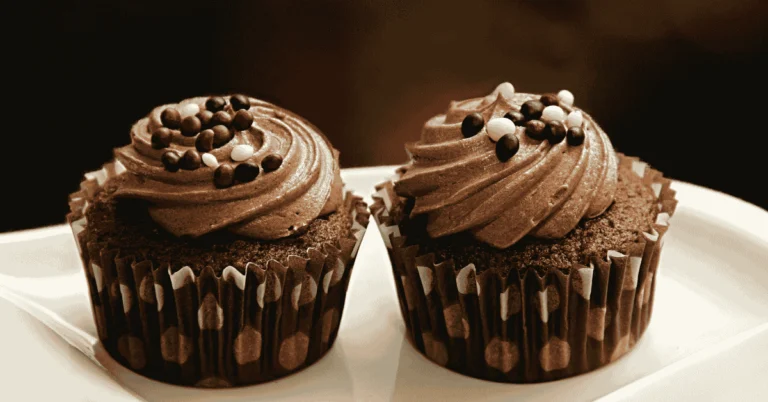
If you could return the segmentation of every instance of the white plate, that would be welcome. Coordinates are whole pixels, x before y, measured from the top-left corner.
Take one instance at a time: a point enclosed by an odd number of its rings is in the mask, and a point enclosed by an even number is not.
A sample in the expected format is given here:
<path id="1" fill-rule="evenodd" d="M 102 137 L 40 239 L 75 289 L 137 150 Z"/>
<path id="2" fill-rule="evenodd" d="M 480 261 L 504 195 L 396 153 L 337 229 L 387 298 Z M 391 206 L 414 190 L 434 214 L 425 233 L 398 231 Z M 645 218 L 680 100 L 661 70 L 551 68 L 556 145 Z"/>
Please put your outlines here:
<path id="1" fill-rule="evenodd" d="M 86 290 L 70 231 L 63 226 L 0 235 L 0 347 L 0 399 L 7 400 L 174 400 L 279 401 L 310 400 L 514 400 L 595 400 L 754 400 L 768 397 L 768 269 L 768 212 L 732 197 L 689 184 L 675 182 L 680 202 L 665 244 L 652 322 L 644 337 L 627 357 L 594 372 L 556 382 L 531 385 L 498 384 L 465 377 L 434 365 L 415 351 L 406 340 L 385 249 L 374 226 L 370 227 L 359 254 L 338 339 L 330 353 L 319 362 L 300 373 L 267 384 L 228 390 L 201 390 L 156 383 L 106 361 L 111 375 L 30 315 L 16 308 L 14 303 L 46 319 L 86 353 L 105 359 L 102 350 L 92 344 L 95 334 L 86 297 Z M 372 186 L 394 171 L 392 167 L 349 169 L 343 173 L 348 186 L 361 194 L 370 194 Z M 38 305 L 26 303 L 17 296 L 33 288 Z M 55 313 L 45 317 L 41 306 Z"/>

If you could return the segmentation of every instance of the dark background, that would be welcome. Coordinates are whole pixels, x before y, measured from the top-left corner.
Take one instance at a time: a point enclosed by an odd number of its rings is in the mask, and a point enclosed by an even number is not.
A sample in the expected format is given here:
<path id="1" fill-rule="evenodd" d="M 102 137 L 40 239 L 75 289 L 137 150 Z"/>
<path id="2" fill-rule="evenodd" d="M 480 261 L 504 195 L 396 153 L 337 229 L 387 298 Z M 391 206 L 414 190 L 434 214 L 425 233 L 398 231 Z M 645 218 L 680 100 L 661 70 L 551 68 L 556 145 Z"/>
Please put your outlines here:
<path id="1" fill-rule="evenodd" d="M 128 143 L 131 124 L 156 106 L 199 94 L 241 92 L 269 100 L 303 115 L 322 129 L 340 151 L 344 167 L 401 163 L 406 157 L 402 143 L 417 139 L 425 119 L 444 110 L 450 100 L 486 95 L 501 81 L 510 81 L 522 92 L 552 92 L 566 87 L 576 95 L 576 104 L 591 113 L 611 137 L 616 150 L 641 157 L 674 178 L 720 190 L 768 208 L 765 148 L 759 145 L 768 132 L 765 122 L 768 14 L 764 0 L 649 0 L 636 2 L 597 0 L 460 2 L 450 1 L 295 1 L 255 2 L 173 1 L 169 2 L 87 0 L 37 3 L 20 14 L 4 40 L 6 79 L 6 132 L 2 135 L 3 201 L 5 214 L 0 219 L 0 232 L 63 222 L 67 209 L 67 194 L 77 188 L 82 172 L 95 169 L 110 158 L 112 148 Z"/>

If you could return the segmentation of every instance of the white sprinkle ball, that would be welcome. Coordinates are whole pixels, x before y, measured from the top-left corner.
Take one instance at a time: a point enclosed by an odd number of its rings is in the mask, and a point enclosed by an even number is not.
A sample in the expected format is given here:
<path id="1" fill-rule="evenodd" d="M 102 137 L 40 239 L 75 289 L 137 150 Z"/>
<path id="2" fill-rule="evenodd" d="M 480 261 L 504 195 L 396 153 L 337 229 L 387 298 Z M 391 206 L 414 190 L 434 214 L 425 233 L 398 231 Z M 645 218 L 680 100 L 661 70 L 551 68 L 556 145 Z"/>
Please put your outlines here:
<path id="1" fill-rule="evenodd" d="M 179 108 L 179 112 L 182 118 L 184 118 L 189 116 L 193 116 L 199 113 L 200 109 L 198 105 L 194 103 L 191 103 L 184 105 Z"/>
<path id="2" fill-rule="evenodd" d="M 564 89 L 564 90 L 559 91 L 557 96 L 559 101 L 565 105 L 570 106 L 572 106 L 574 102 L 574 95 L 569 91 Z"/>
<path id="3" fill-rule="evenodd" d="M 545 107 L 542 113 L 542 120 L 546 122 L 556 121 L 563 122 L 566 118 L 566 114 L 564 110 L 558 106 L 551 105 L 546 107 Z"/>
<path id="4" fill-rule="evenodd" d="M 231 155 L 231 159 L 238 162 L 247 160 L 253 155 L 254 151 L 253 147 L 250 145 L 241 144 L 236 146 L 232 149 Z"/>
<path id="5" fill-rule="evenodd" d="M 497 89 L 493 92 L 503 94 L 501 95 L 507 99 L 512 99 L 515 93 L 515 89 L 513 85 L 512 84 L 508 82 L 505 82 L 500 84 L 495 88 Z"/>
<path id="6" fill-rule="evenodd" d="M 216 157 L 213 155 L 209 153 L 203 153 L 202 158 L 203 163 L 207 166 L 210 167 L 214 168 L 218 166 L 219 164 Z"/>
<path id="7" fill-rule="evenodd" d="M 581 112 L 579 111 L 571 111 L 573 112 L 569 113 L 566 119 L 566 127 L 570 128 L 573 127 L 581 127 L 583 123 L 583 116 Z"/>
<path id="8" fill-rule="evenodd" d="M 514 134 L 517 128 L 515 124 L 510 120 L 506 118 L 492 118 L 487 124 L 487 132 L 492 141 L 496 142 L 502 137 L 507 134 Z"/>

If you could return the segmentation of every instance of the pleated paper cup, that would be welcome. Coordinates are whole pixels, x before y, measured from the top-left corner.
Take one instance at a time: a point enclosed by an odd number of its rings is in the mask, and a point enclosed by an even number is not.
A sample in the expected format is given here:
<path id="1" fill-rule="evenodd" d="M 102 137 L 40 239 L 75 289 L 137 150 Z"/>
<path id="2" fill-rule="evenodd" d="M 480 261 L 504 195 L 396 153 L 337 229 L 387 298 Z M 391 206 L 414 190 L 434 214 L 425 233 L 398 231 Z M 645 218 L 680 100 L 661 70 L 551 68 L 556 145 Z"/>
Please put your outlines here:
<path id="1" fill-rule="evenodd" d="M 281 261 L 274 260 L 249 262 L 244 268 L 223 267 L 219 276 L 212 268 L 205 268 L 197 274 L 188 266 L 178 269 L 133 255 L 122 255 L 120 248 L 88 241 L 85 213 L 89 201 L 109 178 L 122 173 L 125 169 L 118 163 L 109 163 L 101 170 L 87 174 L 79 191 L 70 197 L 71 212 L 68 217 L 84 266 L 94 318 L 100 340 L 112 357 L 135 372 L 163 382 L 202 387 L 227 387 L 265 382 L 297 371 L 315 362 L 327 352 L 336 338 L 344 306 L 347 288 L 357 252 L 370 216 L 362 199 L 347 192 L 342 209 L 352 217 L 352 235 L 333 244 L 323 244 L 307 250 L 307 258 L 292 255 Z"/>
<path id="2" fill-rule="evenodd" d="M 590 371 L 616 360 L 632 348 L 647 328 L 652 312 L 659 259 L 669 220 L 677 204 L 669 180 L 637 159 L 619 154 L 620 164 L 631 168 L 655 193 L 659 212 L 651 230 L 629 248 L 621 250 L 606 250 L 603 258 L 595 258 L 586 265 L 574 263 L 570 269 L 490 269 L 478 272 L 473 263 L 458 267 L 452 260 L 437 261 L 433 253 L 420 253 L 420 246 L 408 244 L 405 227 L 398 224 L 406 200 L 395 195 L 392 181 L 378 186 L 371 209 L 389 252 L 402 315 L 414 346 L 435 363 L 465 375 L 499 382 L 528 383 L 554 380 Z"/>

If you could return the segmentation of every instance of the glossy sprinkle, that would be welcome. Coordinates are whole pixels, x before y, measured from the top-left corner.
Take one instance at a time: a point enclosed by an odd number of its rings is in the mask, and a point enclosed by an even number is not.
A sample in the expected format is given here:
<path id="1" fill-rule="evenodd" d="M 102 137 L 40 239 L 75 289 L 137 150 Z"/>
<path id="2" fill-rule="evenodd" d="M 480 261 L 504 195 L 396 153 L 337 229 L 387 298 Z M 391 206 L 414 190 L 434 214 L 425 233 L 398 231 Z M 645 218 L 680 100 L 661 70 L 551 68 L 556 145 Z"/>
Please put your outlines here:
<path id="1" fill-rule="evenodd" d="M 214 135 L 214 140 L 213 142 L 214 148 L 218 148 L 222 146 L 227 144 L 234 136 L 230 129 L 223 125 L 217 125 L 212 128 Z"/>
<path id="2" fill-rule="evenodd" d="M 152 148 L 157 149 L 162 149 L 167 147 L 171 145 L 172 139 L 172 134 L 171 130 L 165 127 L 161 127 L 154 131 L 151 137 Z"/>
<path id="3" fill-rule="evenodd" d="M 213 116 L 210 124 L 214 126 L 218 125 L 222 125 L 229 126 L 232 122 L 232 116 L 228 112 L 224 111 L 217 111 Z"/>
<path id="4" fill-rule="evenodd" d="M 177 172 L 179 169 L 179 164 L 180 158 L 179 154 L 175 151 L 167 151 L 162 155 L 161 160 L 166 170 L 170 172 Z"/>
<path id="5" fill-rule="evenodd" d="M 573 127 L 568 129 L 566 136 L 568 144 L 572 146 L 577 146 L 583 144 L 585 137 L 585 135 L 582 129 L 578 127 Z"/>
<path id="6" fill-rule="evenodd" d="M 249 111 L 245 110 L 239 110 L 235 115 L 233 119 L 232 126 L 236 131 L 242 131 L 250 128 L 253 122 L 253 117 Z"/>
<path id="7" fill-rule="evenodd" d="M 177 109 L 170 107 L 163 110 L 160 117 L 163 125 L 171 129 L 179 129 L 181 125 L 181 115 Z"/>
<path id="8" fill-rule="evenodd" d="M 254 149 L 251 145 L 241 144 L 234 147 L 231 152 L 231 159 L 238 162 L 248 160 L 253 155 Z"/>
<path id="9" fill-rule="evenodd" d="M 195 146 L 198 151 L 203 152 L 207 152 L 211 151 L 214 147 L 213 148 L 214 138 L 214 132 L 210 129 L 206 129 L 201 132 L 197 137 L 195 142 Z"/>
<path id="10" fill-rule="evenodd" d="M 515 134 L 507 134 L 502 137 L 499 140 L 496 144 L 496 154 L 500 161 L 505 162 L 507 161 L 515 155 L 519 149 L 519 140 Z"/>
<path id="11" fill-rule="evenodd" d="M 570 91 L 566 90 L 562 90 L 558 92 L 558 98 L 561 103 L 568 106 L 572 106 L 574 102 L 574 96 Z"/>
<path id="12" fill-rule="evenodd" d="M 529 100 L 522 105 L 520 112 L 525 116 L 526 120 L 538 120 L 540 119 L 545 106 L 539 101 L 533 100 Z"/>
<path id="13" fill-rule="evenodd" d="M 190 116 L 183 119 L 181 123 L 181 134 L 187 137 L 192 137 L 196 135 L 200 131 L 202 126 L 200 120 L 195 116 Z"/>
<path id="14" fill-rule="evenodd" d="M 226 100 L 222 97 L 216 96 L 214 97 L 210 97 L 205 103 L 206 109 L 214 113 L 223 109 L 226 105 Z"/>
<path id="15" fill-rule="evenodd" d="M 179 162 L 179 168 L 186 170 L 195 170 L 201 166 L 202 162 L 199 152 L 193 149 L 188 149 L 190 150 L 185 151 L 181 158 Z"/>
<path id="16" fill-rule="evenodd" d="M 541 119 L 546 122 L 556 121 L 560 122 L 564 122 L 567 116 L 564 110 L 558 106 L 547 106 L 543 111 Z"/>
<path id="17" fill-rule="evenodd" d="M 566 119 L 566 126 L 569 127 L 581 127 L 583 123 L 583 116 L 581 112 L 579 111 L 571 111 L 573 112 L 569 113 Z"/>
<path id="18" fill-rule="evenodd" d="M 545 134 L 548 141 L 553 145 L 562 142 L 566 135 L 566 129 L 562 122 L 556 121 L 552 121 L 547 124 L 545 130 Z"/>
<path id="19" fill-rule="evenodd" d="M 258 175 L 260 170 L 258 165 L 257 165 L 252 162 L 243 162 L 235 168 L 234 176 L 236 181 L 240 183 L 245 183 L 253 181 Z"/>
<path id="20" fill-rule="evenodd" d="M 215 156 L 209 153 L 203 153 L 201 157 L 203 164 L 209 167 L 215 168 L 219 165 L 218 161 Z"/>
<path id="21" fill-rule="evenodd" d="M 213 113 L 207 110 L 203 110 L 205 111 L 201 111 L 196 115 L 201 122 L 202 129 L 206 129 L 211 127 L 211 120 L 213 116 Z"/>
<path id="22" fill-rule="evenodd" d="M 465 138 L 468 138 L 472 137 L 481 131 L 484 125 L 483 117 L 478 113 L 472 113 L 464 118 L 462 122 L 461 129 L 462 133 Z"/>
<path id="23" fill-rule="evenodd" d="M 524 126 L 526 121 L 525 116 L 521 113 L 516 111 L 512 111 L 508 113 L 503 116 L 516 124 L 518 126 Z"/>
<path id="24" fill-rule="evenodd" d="M 559 103 L 558 97 L 554 94 L 545 94 L 540 97 L 540 102 L 546 106 L 554 105 L 558 105 Z"/>
<path id="25" fill-rule="evenodd" d="M 526 123 L 526 134 L 532 139 L 540 141 L 546 138 L 544 133 L 546 125 L 542 121 L 538 120 L 531 120 Z"/>
<path id="26" fill-rule="evenodd" d="M 278 169 L 281 165 L 283 161 L 282 156 L 274 154 L 267 155 L 262 161 L 261 165 L 265 173 L 274 171 Z"/>
<path id="27" fill-rule="evenodd" d="M 235 172 L 234 168 L 228 164 L 223 164 L 218 166 L 214 172 L 214 183 L 217 188 L 227 188 L 233 185 L 234 182 Z"/>
<path id="28" fill-rule="evenodd" d="M 249 98 L 243 95 L 240 94 L 231 96 L 230 101 L 232 108 L 236 111 L 245 109 L 246 110 L 250 108 L 250 103 Z"/>
<path id="29" fill-rule="evenodd" d="M 505 118 L 492 118 L 488 123 L 487 127 L 487 131 L 488 135 L 492 141 L 497 141 L 505 135 L 510 134 L 515 134 L 517 126 L 510 120 Z"/>

